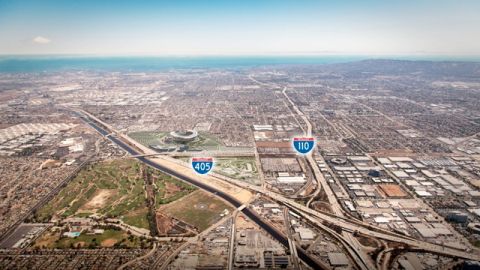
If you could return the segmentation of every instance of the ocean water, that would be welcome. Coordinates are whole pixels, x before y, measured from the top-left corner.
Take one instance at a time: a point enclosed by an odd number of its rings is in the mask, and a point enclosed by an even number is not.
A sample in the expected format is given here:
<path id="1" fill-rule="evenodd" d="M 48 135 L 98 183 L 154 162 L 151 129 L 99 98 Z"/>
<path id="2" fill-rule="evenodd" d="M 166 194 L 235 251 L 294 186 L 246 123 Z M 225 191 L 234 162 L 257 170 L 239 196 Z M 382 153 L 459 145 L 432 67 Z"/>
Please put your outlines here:
<path id="1" fill-rule="evenodd" d="M 144 57 L 136 56 L 130 57 L 124 56 L 108 57 L 86 56 L 0 56 L 0 73 L 7 73 L 51 72 L 62 71 L 86 70 L 103 71 L 122 71 L 141 72 L 160 71 L 172 69 L 226 68 L 245 68 L 278 65 L 311 65 L 335 63 L 342 63 L 376 58 L 389 59 L 423 60 L 444 61 L 480 61 L 479 57 L 454 57 L 424 56 L 420 57 L 398 56 L 381 56 L 330 55 L 332 56 L 221 56 L 195 57 Z"/>

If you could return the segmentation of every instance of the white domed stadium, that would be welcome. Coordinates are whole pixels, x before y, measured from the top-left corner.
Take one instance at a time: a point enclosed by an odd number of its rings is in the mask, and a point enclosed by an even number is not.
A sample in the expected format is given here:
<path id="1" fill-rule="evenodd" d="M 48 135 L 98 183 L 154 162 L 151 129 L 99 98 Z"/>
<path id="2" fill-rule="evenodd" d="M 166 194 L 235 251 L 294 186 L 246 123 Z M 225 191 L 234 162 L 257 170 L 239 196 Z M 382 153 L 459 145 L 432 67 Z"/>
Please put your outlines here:
<path id="1" fill-rule="evenodd" d="M 175 142 L 186 143 L 186 142 L 190 142 L 194 140 L 198 137 L 198 132 L 195 130 L 187 130 L 183 131 L 174 131 L 170 132 L 170 135 Z"/>

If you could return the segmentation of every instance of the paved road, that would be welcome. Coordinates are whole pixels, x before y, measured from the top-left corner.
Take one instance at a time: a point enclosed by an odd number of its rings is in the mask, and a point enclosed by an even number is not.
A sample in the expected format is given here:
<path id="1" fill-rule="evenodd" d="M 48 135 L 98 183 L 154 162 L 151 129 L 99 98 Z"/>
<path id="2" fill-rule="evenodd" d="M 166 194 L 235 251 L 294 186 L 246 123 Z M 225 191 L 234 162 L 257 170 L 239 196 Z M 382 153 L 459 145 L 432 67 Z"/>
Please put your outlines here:
<path id="1" fill-rule="evenodd" d="M 280 195 L 265 191 L 275 197 L 278 201 L 282 201 L 287 205 L 302 212 L 304 217 L 309 218 L 315 216 L 319 222 L 323 221 L 327 221 L 342 227 L 344 231 L 359 232 L 369 236 L 410 245 L 414 247 L 418 247 L 424 250 L 450 256 L 455 256 L 468 259 L 476 260 L 480 260 L 479 254 L 473 254 L 444 246 L 428 243 L 407 237 L 378 228 L 374 231 L 370 229 L 374 226 L 361 222 L 356 222 L 353 220 L 347 220 L 343 214 L 343 211 L 336 198 L 323 177 L 319 171 L 318 171 L 321 176 L 316 178 L 322 185 L 328 198 L 335 216 L 328 217 L 324 214 L 320 213 L 309 208 L 284 198 Z M 344 238 L 350 243 L 355 243 L 354 248 L 359 254 L 367 269 L 372 268 L 373 262 L 360 250 L 361 248 L 353 235 L 343 232 Z M 286 93 L 288 87 L 284 87 L 282 92 L 293 108 L 307 125 L 307 136 L 311 135 L 312 126 L 308 118 L 295 104 Z M 250 79 L 260 84 L 278 88 L 278 85 L 264 83 L 257 80 L 250 76 Z M 312 165 L 312 169 L 319 169 L 314 162 L 307 158 Z"/>
<path id="2" fill-rule="evenodd" d="M 168 266 L 179 253 L 189 245 L 193 244 L 200 239 L 222 224 L 226 222 L 227 220 L 232 218 L 231 216 L 237 213 L 236 209 L 232 214 L 225 217 L 215 223 L 197 235 L 197 236 L 189 238 L 185 243 L 180 246 L 171 253 L 166 260 L 160 261 L 158 262 L 163 264 L 160 266 L 160 270 L 168 269 L 167 268 Z M 155 268 L 157 267 L 152 267 Z"/>
<path id="3" fill-rule="evenodd" d="M 240 187 L 262 194 L 295 210 L 305 218 L 318 225 L 323 225 L 323 221 L 340 226 L 343 230 L 351 233 L 356 232 L 375 238 L 401 243 L 427 251 L 449 256 L 453 256 L 466 259 L 480 261 L 479 255 L 435 244 L 429 243 L 396 233 L 361 222 L 333 214 L 322 213 L 311 209 L 292 200 L 286 198 L 281 195 L 244 182 L 229 179 L 228 181 Z M 197 186 L 224 199 L 233 205 L 237 208 L 242 204 L 230 195 L 220 191 L 204 183 L 200 182 L 154 162 L 140 156 L 139 160 L 166 173 Z M 288 244 L 288 240 L 283 234 L 278 232 L 274 227 L 267 224 L 254 212 L 249 208 L 245 208 L 241 211 L 286 247 Z M 299 257 L 309 265 L 317 269 L 322 269 L 319 263 L 314 259 L 307 255 L 303 249 L 297 249 Z M 114 136 L 108 138 L 124 149 L 132 155 L 138 154 L 133 148 Z M 110 134 L 89 119 L 83 118 L 88 124 L 104 135 Z M 224 176 L 223 180 L 227 179 Z"/>
<path id="4" fill-rule="evenodd" d="M 176 171 L 164 166 L 144 157 L 137 157 L 138 160 L 165 173 L 194 185 L 225 200 L 237 208 L 241 207 L 243 205 L 239 201 L 230 195 L 215 188 L 205 183 L 198 181 L 183 174 L 177 173 Z M 240 211 L 271 235 L 275 239 L 288 248 L 288 241 L 286 237 L 274 227 L 267 223 L 252 210 L 246 206 Z M 326 269 L 317 260 L 311 257 L 301 248 L 297 249 L 300 258 L 308 265 L 314 269 Z M 114 135 L 111 135 L 107 138 L 119 146 L 133 156 L 141 154 L 139 152 Z M 85 115 L 78 115 L 89 125 L 101 134 L 105 136 L 111 133 L 104 128 L 108 128 L 112 131 L 113 130 L 103 123 L 101 124 L 106 127 L 101 127 L 91 119 Z"/>
<path id="5" fill-rule="evenodd" d="M 118 266 L 118 270 L 122 270 L 127 268 L 139 261 L 140 261 L 153 255 L 155 252 L 157 248 L 157 243 L 155 243 L 154 242 L 153 247 L 149 252 L 142 256 L 136 258 L 124 264 L 119 267 Z"/>
<path id="6" fill-rule="evenodd" d="M 331 189 L 323 175 L 320 171 L 318 166 L 311 153 L 305 156 L 314 174 L 314 176 L 317 182 L 317 187 L 311 199 L 306 203 L 308 208 L 313 199 L 317 197 L 323 188 L 323 190 L 327 196 L 331 208 L 334 214 L 344 217 L 344 212 L 335 195 Z M 349 254 L 355 259 L 357 264 L 363 269 L 373 269 L 374 265 L 369 256 L 363 251 L 362 247 L 351 233 L 347 232 L 342 233 L 344 239 L 354 247 L 352 250 L 355 254 Z M 308 137 L 312 137 L 312 125 L 308 117 L 304 114 L 287 94 L 287 87 L 284 87 L 282 93 L 291 105 L 294 110 L 303 120 L 307 127 L 307 131 L 305 135 Z"/>
<path id="7" fill-rule="evenodd" d="M 72 180 L 82 168 L 86 166 L 95 155 L 91 155 L 69 174 L 53 189 L 45 196 L 41 199 L 32 207 L 17 220 L 5 233 L 0 236 L 0 242 L 9 237 L 15 231 L 17 227 L 30 217 L 33 213 L 41 208 L 46 204 Z"/>
<path id="8" fill-rule="evenodd" d="M 295 269 L 300 269 L 299 265 L 298 256 L 295 246 L 296 246 L 295 241 L 295 240 L 292 235 L 292 231 L 290 221 L 289 214 L 289 210 L 286 206 L 283 210 L 285 228 L 287 232 L 288 241 L 291 252 L 291 256 Z"/>
<path id="9" fill-rule="evenodd" d="M 203 154 L 207 154 L 216 157 L 254 157 L 255 153 L 253 149 L 252 150 L 246 151 L 211 151 L 205 150 L 205 151 L 183 152 L 167 152 L 157 153 L 141 154 L 134 156 L 130 156 L 135 158 L 140 157 L 166 156 L 179 157 L 189 157 L 198 156 Z"/>
<path id="10" fill-rule="evenodd" d="M 234 251 L 236 232 L 236 220 L 237 212 L 236 212 L 232 215 L 231 220 L 232 218 L 232 226 L 231 230 L 230 243 L 229 242 L 230 247 L 228 253 L 229 251 L 228 262 L 228 270 L 232 270 L 233 269 L 234 255 Z"/>

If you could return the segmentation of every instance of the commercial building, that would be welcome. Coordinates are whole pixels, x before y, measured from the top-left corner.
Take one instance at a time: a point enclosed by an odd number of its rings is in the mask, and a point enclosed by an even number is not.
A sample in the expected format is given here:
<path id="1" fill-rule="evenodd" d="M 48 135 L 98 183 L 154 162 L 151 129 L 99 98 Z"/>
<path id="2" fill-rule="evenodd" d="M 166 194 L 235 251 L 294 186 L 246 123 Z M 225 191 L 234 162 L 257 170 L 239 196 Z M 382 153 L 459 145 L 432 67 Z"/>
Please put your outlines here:
<path id="1" fill-rule="evenodd" d="M 306 180 L 304 176 L 279 176 L 278 178 L 277 176 L 277 181 L 282 184 L 302 184 L 306 182 Z"/>

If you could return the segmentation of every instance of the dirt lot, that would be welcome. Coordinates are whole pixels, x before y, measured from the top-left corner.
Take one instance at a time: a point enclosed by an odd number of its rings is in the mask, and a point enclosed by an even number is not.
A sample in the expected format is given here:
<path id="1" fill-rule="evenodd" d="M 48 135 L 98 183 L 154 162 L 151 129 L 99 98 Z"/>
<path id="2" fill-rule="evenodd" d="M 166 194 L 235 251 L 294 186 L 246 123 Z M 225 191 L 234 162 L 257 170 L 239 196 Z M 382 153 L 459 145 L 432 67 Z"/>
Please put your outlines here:
<path id="1" fill-rule="evenodd" d="M 81 208 L 79 209 L 81 210 L 85 209 L 86 210 L 96 210 L 101 208 L 105 206 L 107 201 L 117 193 L 116 190 L 115 190 L 102 189 L 97 191 L 95 195 L 91 198 L 89 202 L 88 202 Z"/>
<path id="2" fill-rule="evenodd" d="M 196 227 L 200 231 L 202 231 L 219 220 L 223 211 L 226 209 L 230 212 L 234 209 L 230 205 L 212 195 L 200 190 L 198 190 L 180 200 L 162 207 L 160 210 L 168 215 L 183 221 L 186 223 Z"/>

